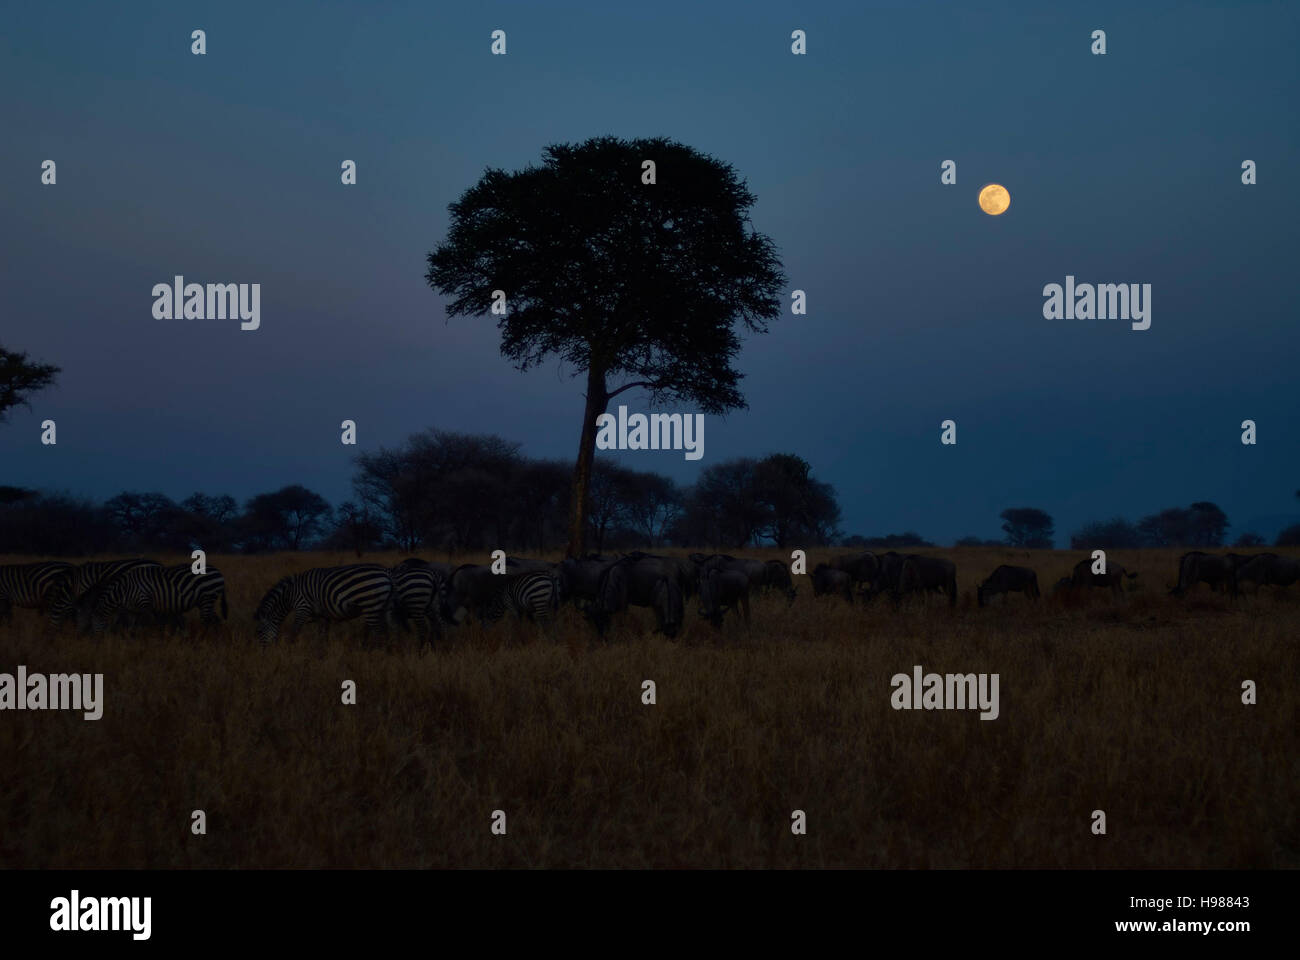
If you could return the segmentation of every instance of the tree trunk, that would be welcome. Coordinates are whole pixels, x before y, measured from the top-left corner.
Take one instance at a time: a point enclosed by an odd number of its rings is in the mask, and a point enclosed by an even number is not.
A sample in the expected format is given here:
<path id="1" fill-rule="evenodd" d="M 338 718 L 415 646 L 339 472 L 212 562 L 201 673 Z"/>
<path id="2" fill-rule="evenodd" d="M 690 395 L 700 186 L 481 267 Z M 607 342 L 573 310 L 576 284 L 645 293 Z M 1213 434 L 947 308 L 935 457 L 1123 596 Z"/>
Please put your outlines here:
<path id="1" fill-rule="evenodd" d="M 593 367 L 589 369 L 585 409 L 579 449 L 573 477 L 569 521 L 569 538 L 566 554 L 571 557 L 581 557 L 585 549 L 586 516 L 588 509 L 588 491 L 594 460 L 597 429 L 596 422 L 598 417 L 606 411 L 609 398 L 606 386 L 604 371 Z"/>

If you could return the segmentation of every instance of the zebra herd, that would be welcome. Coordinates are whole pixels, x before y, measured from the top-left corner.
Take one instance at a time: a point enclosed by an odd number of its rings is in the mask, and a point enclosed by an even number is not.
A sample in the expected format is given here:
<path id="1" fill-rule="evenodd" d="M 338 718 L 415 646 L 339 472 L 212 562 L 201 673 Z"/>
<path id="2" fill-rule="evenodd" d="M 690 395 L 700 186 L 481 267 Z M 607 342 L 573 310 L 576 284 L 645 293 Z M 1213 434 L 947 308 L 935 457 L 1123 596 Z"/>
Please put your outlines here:
<path id="1" fill-rule="evenodd" d="M 294 635 L 314 620 L 326 635 L 331 623 L 361 618 L 368 640 L 396 626 L 415 633 L 418 647 L 433 646 L 446 629 L 475 619 L 490 624 L 509 613 L 551 631 L 561 605 L 572 602 L 602 638 L 630 606 L 652 609 L 658 632 L 673 638 L 684 629 L 686 602 L 698 596 L 698 615 L 718 629 L 731 611 L 748 625 L 752 595 L 772 591 L 793 603 L 796 593 L 790 567 L 783 561 L 698 553 L 682 557 L 635 552 L 612 558 L 595 554 L 553 562 L 508 556 L 494 565 L 435 563 L 412 557 L 392 567 L 369 563 L 310 569 L 282 578 L 264 594 L 255 612 L 256 636 L 263 645 L 275 641 L 286 624 Z M 0 623 L 10 620 L 14 606 L 36 609 L 54 628 L 69 624 L 97 636 L 123 627 L 180 625 L 186 612 L 196 609 L 205 627 L 229 617 L 222 572 L 137 558 L 74 564 L 58 561 L 0 566 Z M 814 597 L 839 595 L 851 603 L 887 594 L 897 606 L 905 596 L 938 592 L 954 607 L 957 602 L 956 565 L 946 558 L 860 551 L 817 564 L 810 576 Z M 1300 579 L 1300 560 L 1271 554 L 1217 556 L 1194 550 L 1180 558 L 1175 596 L 1184 596 L 1201 581 L 1236 597 L 1242 584 L 1288 586 Z M 979 585 L 975 595 L 981 608 L 998 596 L 1019 593 L 1032 601 L 1041 597 L 1036 572 L 1026 567 L 1000 565 Z M 1119 594 L 1125 581 L 1138 576 L 1113 561 L 1098 567 L 1086 558 L 1054 586 L 1054 596 L 1094 586 Z"/>
<path id="2" fill-rule="evenodd" d="M 444 626 L 462 623 L 470 613 L 488 623 L 499 619 L 508 611 L 550 627 L 559 604 L 560 591 L 556 576 L 548 570 L 520 568 L 517 560 L 504 575 L 495 575 L 490 567 L 467 564 L 458 567 L 411 558 L 391 568 L 372 563 L 310 569 L 281 579 L 264 595 L 254 615 L 258 640 L 265 644 L 275 641 L 286 622 L 294 635 L 307 623 L 315 620 L 326 634 L 330 623 L 361 618 L 368 638 L 384 633 L 391 624 L 414 630 L 419 648 L 435 643 Z"/>
<path id="3" fill-rule="evenodd" d="M 198 609 L 203 624 L 215 624 L 228 615 L 224 577 L 215 567 L 196 574 L 189 565 L 165 566 L 153 560 L 136 558 L 112 561 L 93 561 L 77 565 L 59 561 L 0 566 L 0 621 L 9 621 L 14 607 L 33 608 L 47 617 L 51 626 L 56 628 L 74 621 L 79 629 L 101 634 L 116 626 L 151 619 L 156 623 L 178 623 L 189 610 Z"/>

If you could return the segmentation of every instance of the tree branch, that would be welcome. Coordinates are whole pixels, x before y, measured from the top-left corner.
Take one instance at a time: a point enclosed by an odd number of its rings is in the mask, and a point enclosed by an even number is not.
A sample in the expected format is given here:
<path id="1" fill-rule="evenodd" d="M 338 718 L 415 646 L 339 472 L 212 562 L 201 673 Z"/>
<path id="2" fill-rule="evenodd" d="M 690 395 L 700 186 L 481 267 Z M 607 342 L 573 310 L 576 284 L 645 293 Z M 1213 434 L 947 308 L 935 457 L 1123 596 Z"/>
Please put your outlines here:
<path id="1" fill-rule="evenodd" d="M 612 399 L 624 391 L 637 387 L 646 387 L 655 388 L 659 385 L 653 382 L 637 381 L 622 386 L 608 394 L 608 399 Z"/>

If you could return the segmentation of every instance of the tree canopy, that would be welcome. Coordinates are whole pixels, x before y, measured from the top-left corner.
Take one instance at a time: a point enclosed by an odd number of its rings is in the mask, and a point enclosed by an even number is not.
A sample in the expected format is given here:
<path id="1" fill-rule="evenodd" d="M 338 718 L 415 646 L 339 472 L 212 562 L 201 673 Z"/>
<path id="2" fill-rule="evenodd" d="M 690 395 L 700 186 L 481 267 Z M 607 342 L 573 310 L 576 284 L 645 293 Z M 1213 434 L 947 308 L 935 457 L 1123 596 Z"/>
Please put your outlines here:
<path id="1" fill-rule="evenodd" d="M 17 405 L 28 406 L 30 395 L 53 384 L 60 369 L 56 366 L 31 361 L 25 353 L 10 351 L 0 345 L 0 423 L 4 423 L 8 410 Z"/>
<path id="2" fill-rule="evenodd" d="M 427 283 L 448 298 L 447 316 L 488 315 L 501 291 L 507 306 L 499 321 L 502 354 L 523 371 L 554 359 L 586 375 L 586 403 L 572 487 L 569 552 L 582 552 L 597 421 L 612 398 L 633 387 L 646 389 L 650 404 L 685 403 L 708 415 L 746 406 L 733 363 L 740 349 L 740 331 L 760 333 L 781 313 L 777 294 L 785 281 L 772 240 L 752 229 L 747 212 L 757 199 L 729 165 L 667 138 L 627 140 L 603 136 L 577 144 L 555 144 L 544 149 L 542 163 L 513 173 L 491 168 L 451 206 L 447 239 L 428 255 Z M 647 183 L 645 161 L 654 163 L 654 183 Z"/>

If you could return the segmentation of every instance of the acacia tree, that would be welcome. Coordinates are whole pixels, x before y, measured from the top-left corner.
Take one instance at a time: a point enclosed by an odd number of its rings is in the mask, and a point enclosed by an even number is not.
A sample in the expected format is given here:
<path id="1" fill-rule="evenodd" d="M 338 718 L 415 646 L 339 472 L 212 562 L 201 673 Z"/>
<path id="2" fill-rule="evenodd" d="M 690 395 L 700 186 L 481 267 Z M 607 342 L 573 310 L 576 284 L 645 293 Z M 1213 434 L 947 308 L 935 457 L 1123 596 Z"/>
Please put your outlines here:
<path id="1" fill-rule="evenodd" d="M 298 484 L 293 484 L 274 492 L 257 495 L 247 502 L 244 523 L 250 546 L 263 549 L 279 546 L 296 551 L 301 549 L 321 531 L 330 512 L 329 503 L 318 494 Z"/>
<path id="2" fill-rule="evenodd" d="M 28 405 L 30 394 L 52 385 L 60 369 L 55 366 L 30 361 L 25 353 L 8 351 L 0 345 L 0 423 L 4 422 L 6 413 L 13 406 Z"/>
<path id="3" fill-rule="evenodd" d="M 1008 508 L 999 515 L 1004 522 L 1002 526 L 1008 545 L 1031 549 L 1051 549 L 1054 535 L 1054 522 L 1050 515 L 1043 511 L 1035 508 Z"/>
<path id="4" fill-rule="evenodd" d="M 555 358 L 586 377 L 585 403 L 570 501 L 568 553 L 578 556 L 583 550 L 598 419 L 613 398 L 634 387 L 647 390 L 650 404 L 683 403 L 710 415 L 746 406 L 732 362 L 741 348 L 737 327 L 760 333 L 781 313 L 777 294 L 785 282 L 773 241 L 753 229 L 747 213 L 757 199 L 729 165 L 666 138 L 626 140 L 602 137 L 545 148 L 540 165 L 513 172 L 491 168 L 449 208 L 451 219 L 447 239 L 428 255 L 427 283 L 449 299 L 447 316 L 488 315 L 497 290 L 504 291 L 507 307 L 499 322 L 502 352 L 521 372 Z M 654 183 L 646 183 L 645 160 L 654 162 Z"/>
<path id="5" fill-rule="evenodd" d="M 831 542 L 838 537 L 837 525 L 840 518 L 840 511 L 832 487 L 813 478 L 810 465 L 802 458 L 792 454 L 773 454 L 758 462 L 755 471 L 755 481 L 758 498 L 765 508 L 767 515 L 762 533 L 782 548 L 802 541 L 820 545 Z"/>

